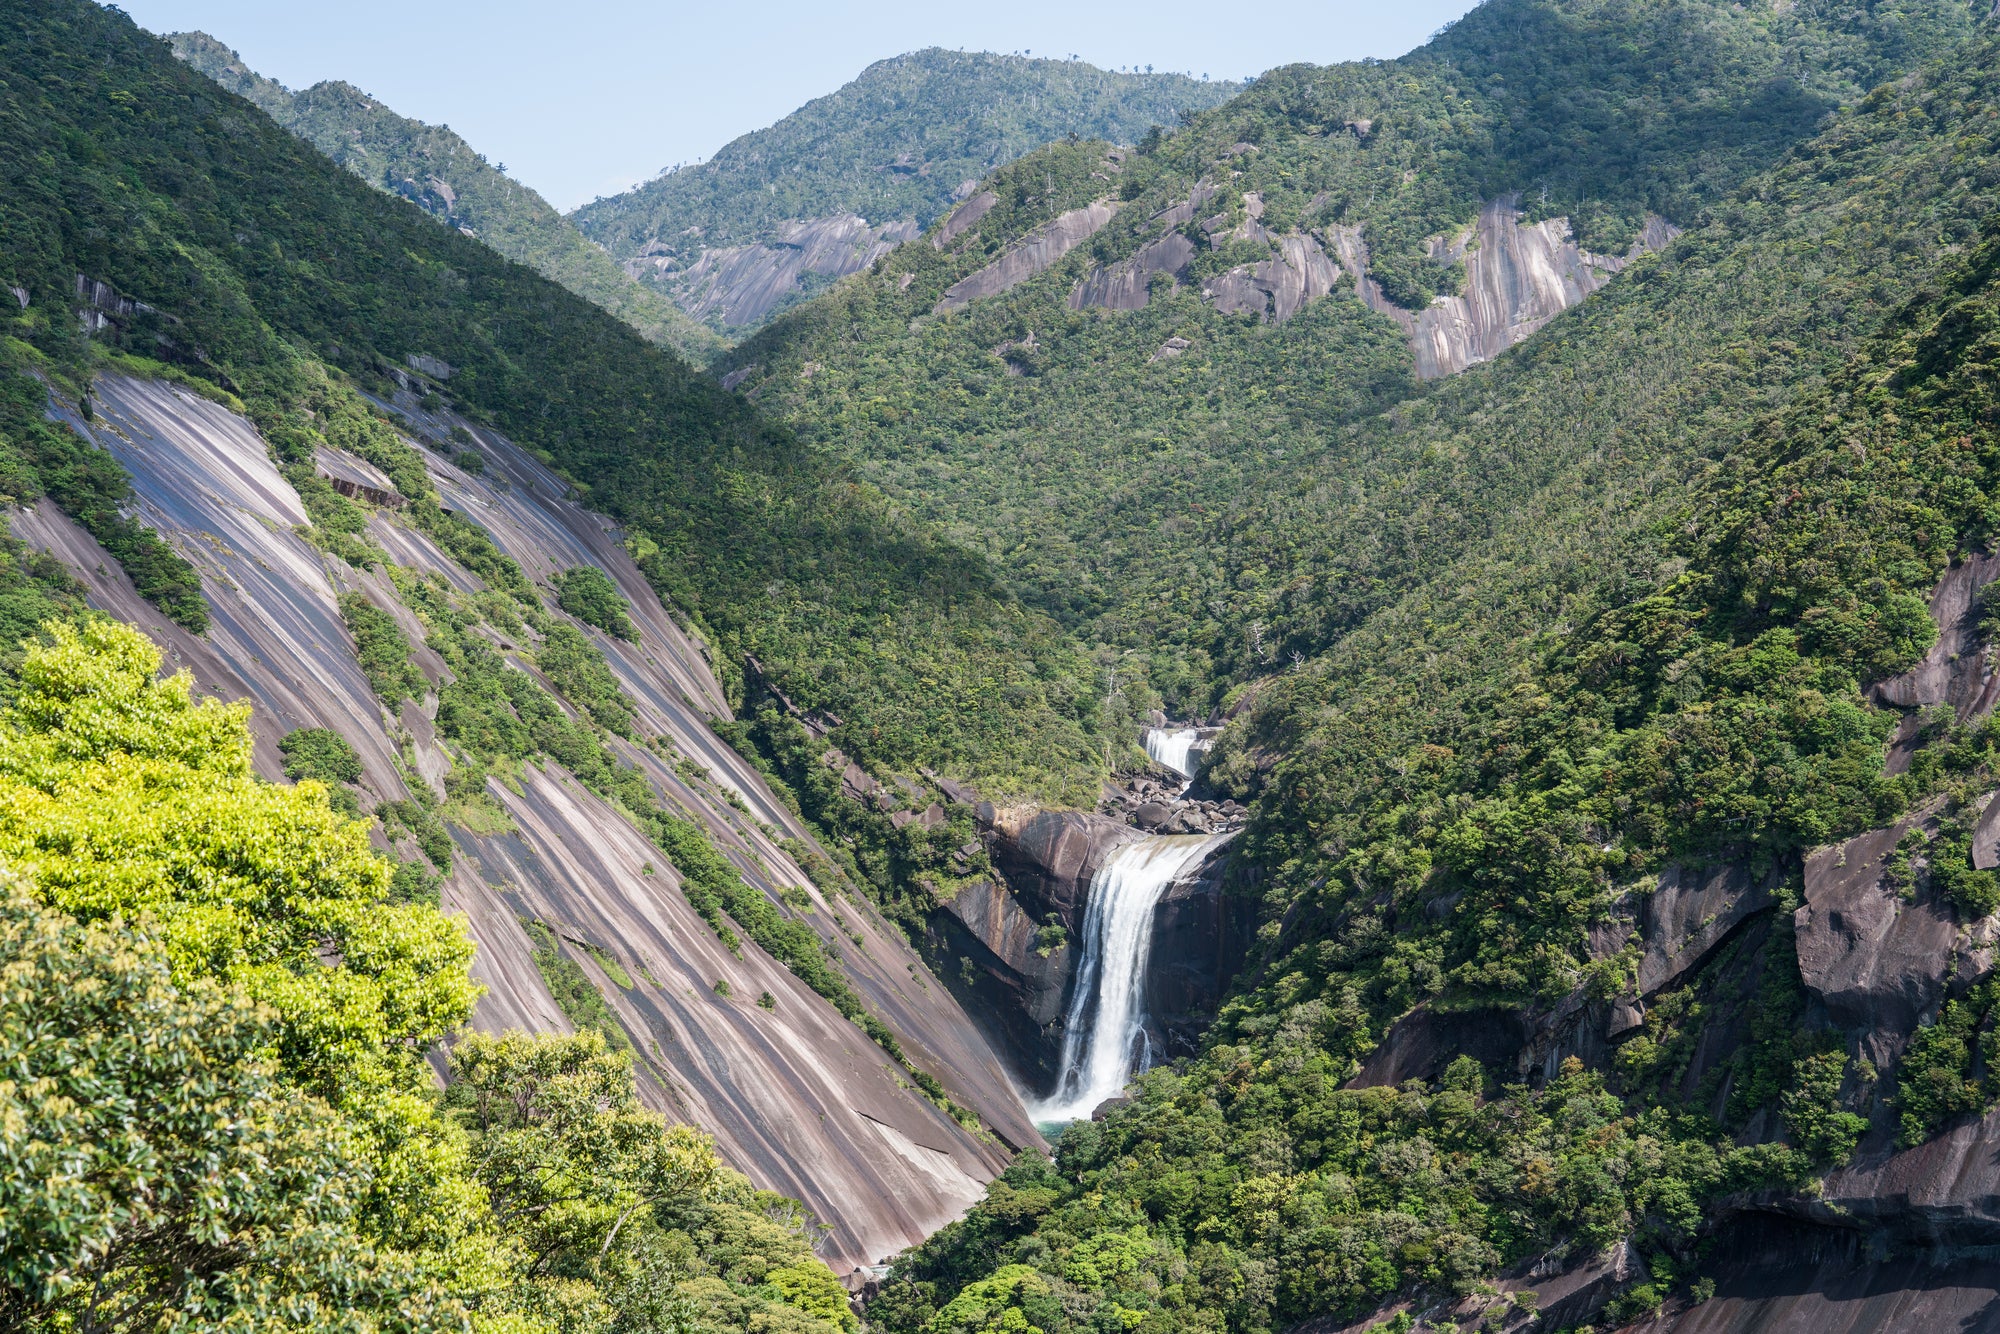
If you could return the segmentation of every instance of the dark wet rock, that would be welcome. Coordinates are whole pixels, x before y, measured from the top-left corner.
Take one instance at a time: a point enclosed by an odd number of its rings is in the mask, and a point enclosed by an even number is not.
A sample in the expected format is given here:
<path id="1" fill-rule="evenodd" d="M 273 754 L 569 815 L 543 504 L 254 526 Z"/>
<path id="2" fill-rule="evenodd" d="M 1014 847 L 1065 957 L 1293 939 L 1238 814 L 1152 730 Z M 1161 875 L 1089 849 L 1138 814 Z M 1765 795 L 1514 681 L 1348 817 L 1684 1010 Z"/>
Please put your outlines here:
<path id="1" fill-rule="evenodd" d="M 970 965 L 970 976 L 947 965 L 945 975 L 969 990 L 970 1010 L 994 1042 L 1012 1055 L 1015 1069 L 1044 1084 L 1053 1082 L 1060 1045 L 1060 1028 L 1075 951 L 1067 946 L 1042 954 L 1037 935 L 1047 926 L 1060 926 L 1072 941 L 1080 929 L 1090 882 L 1113 849 L 1143 835 L 1135 828 L 1092 812 L 997 809 L 984 803 L 978 808 L 988 854 L 1000 878 L 962 889 L 931 919 L 936 947 L 948 961 L 963 960 Z"/>
<path id="2" fill-rule="evenodd" d="M 1132 813 L 1132 822 L 1144 830 L 1157 831 L 1174 819 L 1175 812 L 1169 804 L 1155 800 L 1149 800 L 1138 806 Z"/>
<path id="3" fill-rule="evenodd" d="M 2000 694 L 2000 679 L 1978 639 L 1979 591 L 2000 576 L 2000 556 L 1981 553 L 1956 562 L 1942 576 L 1929 601 L 1929 612 L 1937 628 L 1937 639 L 1922 661 L 1908 671 L 1875 684 L 1872 693 L 1878 703 L 1913 711 L 1903 721 L 1891 743 L 1886 769 L 1892 774 L 1905 771 L 1921 739 L 1918 709 L 1949 705 L 1957 722 L 1964 724 L 1991 713 Z"/>
<path id="4" fill-rule="evenodd" d="M 1139 831 L 1091 812 L 994 809 L 986 807 L 987 845 L 994 864 L 1013 891 L 1038 918 L 1052 912 L 1072 931 L 1079 925 L 1089 882 L 1112 849 L 1139 836 Z"/>
<path id="5" fill-rule="evenodd" d="M 1656 889 L 1641 900 L 1638 915 L 1644 951 L 1638 964 L 1639 995 L 1650 996 L 1682 980 L 1746 919 L 1772 905 L 1774 888 L 1781 875 L 1769 874 L 1760 879 L 1741 863 L 1694 867 L 1676 863 L 1663 869 Z"/>
<path id="6" fill-rule="evenodd" d="M 1530 1027 L 1523 1013 L 1513 1010 L 1438 1011 L 1422 1005 L 1397 1021 L 1362 1065 L 1360 1072 L 1348 1083 L 1352 1087 L 1396 1087 L 1413 1078 L 1434 1082 L 1452 1061 L 1462 1054 L 1471 1055 L 1488 1069 L 1508 1079 L 1514 1079 L 1518 1057 L 1530 1039 Z"/>
<path id="7" fill-rule="evenodd" d="M 1805 1200 L 1796 1206 L 1808 1219 L 1868 1228 L 1878 1243 L 1900 1248 L 1911 1246 L 2000 1247 L 2000 1109 L 1979 1118 L 1961 1120 L 1956 1126 L 1916 1147 L 1869 1157 L 1828 1175 L 1818 1200 Z"/>
<path id="8" fill-rule="evenodd" d="M 1155 908 L 1152 942 L 1144 995 L 1150 1036 L 1157 1050 L 1170 1059 L 1194 1054 L 1230 983 L 1240 971 L 1256 927 L 1256 902 L 1251 896 L 1231 892 L 1228 886 L 1231 858 L 1227 844 L 1209 856 L 1196 873 L 1169 888 Z"/>
<path id="9" fill-rule="evenodd" d="M 1835 1025 L 1859 1034 L 1864 1052 L 1879 1068 L 1888 1068 L 1919 1023 L 1933 1016 L 1947 996 L 1972 985 L 1990 971 L 1993 957 L 1991 921 L 1963 932 L 1951 906 L 1914 865 L 1907 889 L 1889 881 L 1889 861 L 1907 832 L 1935 830 L 1935 802 L 1888 827 L 1810 853 L 1805 860 L 1803 905 L 1794 913 L 1801 978 Z"/>
<path id="10" fill-rule="evenodd" d="M 2000 1289 L 1996 1289 L 1996 1267 L 1989 1256 L 1928 1249 L 1884 1256 L 1871 1250 L 1869 1238 L 1854 1229 L 1805 1227 L 1776 1218 L 1744 1218 L 1720 1237 L 1702 1271 L 1717 1284 L 1713 1298 L 1694 1307 L 1673 1301 L 1655 1318 L 1625 1328 L 1631 1334 L 1925 1334 L 2000 1334 Z"/>
<path id="11" fill-rule="evenodd" d="M 974 968 L 970 983 L 961 975 L 951 980 L 968 989 L 974 1002 L 971 1008 L 994 1043 L 1009 1054 L 1011 1067 L 1046 1082 L 1053 1082 L 1067 985 L 1074 963 L 1067 945 L 1042 954 L 1036 940 L 1047 919 L 1033 916 L 1003 880 L 988 879 L 963 887 L 932 916 L 931 931 L 941 953 L 949 960 L 968 960 Z"/>
<path id="12" fill-rule="evenodd" d="M 1478 1294 L 1455 1303 L 1446 1302 L 1423 1313 L 1433 1323 L 1451 1321 L 1464 1329 L 1493 1328 L 1515 1334 L 1531 1330 L 1565 1330 L 1587 1325 L 1618 1293 L 1650 1276 L 1642 1256 L 1629 1243 L 1620 1241 L 1604 1252 L 1553 1252 L 1524 1262 L 1501 1274 L 1493 1294 Z M 1416 1315 L 1407 1301 L 1387 1304 L 1358 1319 L 1323 1317 L 1297 1325 L 1291 1334 L 1368 1334 L 1406 1311 Z M 1515 1301 L 1515 1294 L 1531 1294 L 1532 1298 Z"/>

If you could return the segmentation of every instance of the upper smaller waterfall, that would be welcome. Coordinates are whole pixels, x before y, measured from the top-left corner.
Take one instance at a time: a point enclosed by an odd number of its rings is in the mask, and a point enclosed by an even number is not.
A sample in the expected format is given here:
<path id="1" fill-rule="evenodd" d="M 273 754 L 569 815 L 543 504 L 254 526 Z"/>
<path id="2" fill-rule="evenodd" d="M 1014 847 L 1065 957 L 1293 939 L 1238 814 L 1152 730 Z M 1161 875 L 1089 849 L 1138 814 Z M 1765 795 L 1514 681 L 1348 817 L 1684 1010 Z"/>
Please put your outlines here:
<path id="1" fill-rule="evenodd" d="M 1156 906 L 1166 890 L 1199 866 L 1230 834 L 1199 836 L 1151 836 L 1121 845 L 1092 878 L 1086 910 L 1081 953 L 1066 1019 L 1059 1079 L 1051 1097 L 1029 1106 L 1037 1122 L 1065 1122 L 1088 1116 L 1099 1104 L 1120 1094 L 1136 1070 L 1148 1063 L 1143 999 Z"/>
<path id="2" fill-rule="evenodd" d="M 1198 762 L 1197 755 L 1206 748 L 1201 741 L 1199 730 L 1193 727 L 1176 729 L 1148 728 L 1145 737 L 1145 748 L 1149 757 L 1155 762 L 1189 779 L 1193 778 Z"/>

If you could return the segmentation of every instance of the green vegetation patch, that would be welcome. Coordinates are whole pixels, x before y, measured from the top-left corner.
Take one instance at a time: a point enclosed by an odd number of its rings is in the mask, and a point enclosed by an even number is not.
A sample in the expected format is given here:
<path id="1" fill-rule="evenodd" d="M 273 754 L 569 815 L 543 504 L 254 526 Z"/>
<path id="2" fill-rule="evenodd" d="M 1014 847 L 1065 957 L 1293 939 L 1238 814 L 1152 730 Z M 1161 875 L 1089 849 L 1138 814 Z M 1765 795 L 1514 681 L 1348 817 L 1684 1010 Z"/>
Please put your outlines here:
<path id="1" fill-rule="evenodd" d="M 568 613 L 621 639 L 635 639 L 635 631 L 628 614 L 628 604 L 610 578 L 594 566 L 581 566 L 563 572 L 555 580 L 559 606 Z"/>

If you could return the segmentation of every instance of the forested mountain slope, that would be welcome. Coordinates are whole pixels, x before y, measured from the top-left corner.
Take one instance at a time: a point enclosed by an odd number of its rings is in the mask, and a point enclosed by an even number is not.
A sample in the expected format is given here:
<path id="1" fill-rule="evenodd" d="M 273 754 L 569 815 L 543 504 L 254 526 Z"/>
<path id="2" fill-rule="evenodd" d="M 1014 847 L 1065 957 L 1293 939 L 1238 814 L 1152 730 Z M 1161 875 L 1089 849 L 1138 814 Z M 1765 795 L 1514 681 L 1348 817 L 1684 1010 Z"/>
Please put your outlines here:
<path id="1" fill-rule="evenodd" d="M 1280 69 L 1182 131 L 1132 154 L 1061 144 L 1005 169 L 929 238 L 785 317 L 729 357 L 730 381 L 824 447 L 844 453 L 889 494 L 991 556 L 1023 595 L 1087 636 L 1150 656 L 1155 684 L 1183 709 L 1207 710 L 1217 634 L 1248 621 L 1215 608 L 1240 600 L 1239 573 L 1213 564 L 1215 524 L 1264 478 L 1310 475 L 1319 460 L 1347 457 L 1346 425 L 1417 393 L 1418 352 L 1482 331 L 1501 347 L 1609 279 L 1635 242 L 1659 243 L 1806 135 L 1831 109 L 1947 47 L 1972 21 L 1956 0 L 1910 6 L 1503 3 L 1481 6 L 1428 46 L 1393 62 Z M 1457 307 L 1437 300 L 1470 285 Z M 1519 215 L 1490 216 L 1508 198 Z"/>
<path id="2" fill-rule="evenodd" d="M 932 49 L 877 62 L 844 87 L 799 109 L 774 125 L 733 140 L 706 162 L 665 174 L 629 192 L 586 205 L 571 218 L 637 276 L 712 324 L 733 334 L 756 326 L 798 297 L 866 266 L 887 249 L 928 225 L 992 169 L 1065 135 L 1134 143 L 1154 125 L 1173 125 L 1182 114 L 1213 107 L 1239 91 L 1240 84 L 1168 74 L 1113 73 L 1079 62 Z"/>
<path id="3" fill-rule="evenodd" d="M 1339 431 L 1340 448 L 1250 487 L 1205 535 L 1222 568 L 1217 657 L 1231 664 L 1230 721 L 1205 777 L 1256 806 L 1246 847 L 1262 929 L 1251 969 L 1196 1060 L 1142 1078 L 1134 1103 L 1064 1134 L 1052 1170 L 1023 1160 L 972 1216 L 924 1246 L 870 1313 L 890 1329 L 1080 1328 L 1082 1309 L 1160 1328 L 1524 1327 L 1528 1324 L 1703 1329 L 1982 1327 L 1992 1308 L 1994 1077 L 1994 627 L 1987 597 L 2000 486 L 2000 237 L 1991 224 L 2000 183 L 2000 45 L 1982 34 L 1932 68 L 1875 89 L 1776 165 L 1711 202 L 1701 224 L 1508 355 Z"/>
<path id="4" fill-rule="evenodd" d="M 238 394 L 265 431 L 306 443 L 317 433 L 308 405 L 317 363 L 381 391 L 389 371 L 419 375 L 460 411 L 546 454 L 631 533 L 650 577 L 716 644 L 719 672 L 736 684 L 747 653 L 806 709 L 823 708 L 846 721 L 835 742 L 887 770 L 925 764 L 1020 791 L 1088 783 L 1102 714 L 1084 664 L 1047 622 L 999 593 L 982 564 L 901 519 L 843 472 L 593 306 L 356 179 L 171 57 L 165 45 L 133 30 L 69 43 L 77 51 L 108 46 L 119 63 L 71 66 L 50 26 L 86 22 L 81 11 L 51 2 L 18 13 L 12 39 L 26 54 L 10 85 L 4 265 L 25 299 L 13 315 L 22 338 L 60 357 L 81 347 L 70 310 L 82 273 L 98 340 L 177 364 Z M 915 698 L 910 682 L 936 682 L 938 698 Z"/>
<path id="5" fill-rule="evenodd" d="M 698 363 L 716 352 L 721 341 L 663 297 L 637 284 L 536 192 L 511 179 L 447 127 L 436 127 L 402 117 L 349 84 L 330 80 L 296 92 L 249 69 L 235 52 L 204 32 L 184 32 L 167 37 L 178 57 L 228 90 L 254 103 L 280 124 L 374 186 L 411 201 L 447 225 L 463 229 L 509 259 L 528 266 L 614 314 L 651 341 L 663 343 Z"/>

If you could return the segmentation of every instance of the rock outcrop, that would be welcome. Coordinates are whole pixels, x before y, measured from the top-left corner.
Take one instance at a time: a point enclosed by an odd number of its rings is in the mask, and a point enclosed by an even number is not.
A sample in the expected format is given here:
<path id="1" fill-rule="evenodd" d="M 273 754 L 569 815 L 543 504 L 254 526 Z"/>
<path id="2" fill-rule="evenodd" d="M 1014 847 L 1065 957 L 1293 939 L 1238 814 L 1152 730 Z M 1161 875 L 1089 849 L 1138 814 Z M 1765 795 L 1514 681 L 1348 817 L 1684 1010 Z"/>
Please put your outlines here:
<path id="1" fill-rule="evenodd" d="M 1862 1051 L 1879 1069 L 1889 1067 L 1919 1023 L 1931 1019 L 1945 999 L 1980 981 L 1993 968 L 1993 922 L 1962 925 L 1949 902 L 1922 872 L 1921 854 L 1904 853 L 1912 866 L 1897 874 L 1890 863 L 1912 831 L 1926 839 L 1936 832 L 1938 806 L 1934 802 L 1890 826 L 1811 853 L 1805 860 L 1805 900 L 1794 916 L 1801 979 L 1836 1026 L 1859 1034 Z"/>
<path id="2" fill-rule="evenodd" d="M 1303 309 L 1307 303 L 1331 293 L 1342 271 L 1326 254 L 1316 238 L 1294 232 L 1276 239 L 1277 255 L 1272 259 L 1229 269 L 1204 285 L 1202 294 L 1222 313 L 1252 314 L 1265 321 L 1282 324 Z"/>
<path id="3" fill-rule="evenodd" d="M 988 189 L 972 195 L 954 208 L 931 238 L 932 247 L 942 250 L 972 229 L 998 203 L 998 196 Z"/>
<path id="4" fill-rule="evenodd" d="M 969 990 L 972 1013 L 981 1017 L 994 1041 L 1011 1055 L 1014 1069 L 1025 1079 L 1045 1089 L 1053 1083 L 1076 950 L 1069 944 L 1079 933 L 1091 881 L 1115 847 L 1142 836 L 1141 830 L 1090 812 L 995 808 L 985 803 L 978 808 L 983 840 L 1000 880 L 962 889 L 933 917 L 938 946 L 947 958 L 961 959 L 959 982 Z M 1061 927 L 1061 938 L 1040 934 L 1050 927 Z"/>
<path id="5" fill-rule="evenodd" d="M 755 244 L 704 249 L 693 264 L 680 269 L 666 245 L 655 245 L 623 264 L 629 275 L 663 288 L 688 314 L 732 329 L 758 325 L 790 301 L 804 294 L 812 281 L 829 282 L 861 270 L 903 242 L 914 238 L 919 230 L 915 221 L 903 220 L 874 225 L 851 213 L 780 223 L 775 240 Z"/>
<path id="6" fill-rule="evenodd" d="M 796 1195 L 832 1230 L 822 1253 L 840 1270 L 871 1263 L 927 1235 L 979 1197 L 985 1181 L 1036 1134 L 984 1035 L 898 936 L 860 899 L 829 900 L 792 861 L 779 840 L 812 835 L 706 722 L 728 710 L 705 658 L 661 605 L 605 520 L 566 499 L 567 485 L 502 436 L 475 431 L 486 471 L 469 475 L 437 452 L 425 458 L 443 504 L 479 524 L 538 583 L 576 565 L 596 564 L 627 597 L 638 638 L 629 643 L 584 627 L 633 701 L 642 745 L 614 742 L 620 758 L 644 771 L 664 800 L 700 823 L 737 872 L 828 941 L 870 1010 L 894 1030 L 911 1059 L 984 1120 L 994 1135 L 977 1139 L 909 1087 L 902 1071 L 866 1035 L 749 942 L 732 956 L 681 895 L 676 871 L 627 820 L 552 763 L 526 767 L 517 790 L 488 783 L 512 830 L 487 834 L 455 827 L 459 853 L 442 891 L 446 908 L 463 914 L 478 948 L 473 972 L 487 990 L 475 1021 L 485 1028 L 568 1029 L 540 974 L 520 918 L 546 922 L 564 954 L 596 982 L 633 1043 L 642 1097 L 655 1107 L 708 1128 L 726 1157 L 761 1184 Z M 411 782 L 437 785 L 452 763 L 431 726 L 434 699 L 388 716 L 374 700 L 334 602 L 340 591 L 361 591 L 417 630 L 386 580 L 318 552 L 294 531 L 308 516 L 248 421 L 169 386 L 100 375 L 94 422 L 68 419 L 111 451 L 132 475 L 137 513 L 200 570 L 213 624 L 205 637 L 190 636 L 141 601 L 112 558 L 50 504 L 14 515 L 14 532 L 72 567 L 95 605 L 152 633 L 205 694 L 251 700 L 256 765 L 271 778 L 282 774 L 277 739 L 297 727 L 330 726 L 355 744 L 374 798 L 407 799 Z M 472 592 L 481 584 L 392 509 L 374 510 L 369 533 L 399 562 Z M 427 416 L 407 394 L 394 406 L 433 439 L 470 423 Z M 335 454 L 320 461 L 330 475 L 369 476 L 361 461 Z M 502 644 L 512 666 L 536 672 L 527 644 Z M 434 684 L 447 678 L 442 661 L 421 651 L 415 658 Z M 676 753 L 708 772 L 690 779 L 671 762 Z M 747 1001 L 766 990 L 777 1000 L 769 1011 Z M 736 1001 L 715 992 L 716 980 L 730 981 Z"/>
<path id="7" fill-rule="evenodd" d="M 2000 577 L 2000 556 L 1978 553 L 1953 563 L 1942 576 L 1929 601 L 1929 611 L 1938 635 L 1922 661 L 1907 671 L 1877 683 L 1871 692 L 1878 703 L 1910 711 L 1892 739 L 1886 767 L 1891 774 L 1905 771 L 1921 739 L 1921 709 L 1949 706 L 1957 723 L 1964 724 L 1990 714 L 2000 698 L 2000 676 L 1978 634 L 1981 590 Z"/>
<path id="8" fill-rule="evenodd" d="M 1452 238 L 1432 242 L 1433 258 L 1442 263 L 1465 263 L 1467 291 L 1461 296 L 1441 297 L 1423 311 L 1411 312 L 1389 300 L 1366 274 L 1367 251 L 1359 232 L 1349 228 L 1329 227 L 1327 238 L 1343 268 L 1360 276 L 1359 291 L 1369 306 L 1399 323 L 1408 335 L 1420 378 L 1441 378 L 1496 356 L 1534 333 L 1561 311 L 1578 303 L 1638 257 L 1667 245 L 1679 230 L 1653 214 L 1624 256 L 1598 256 L 1576 245 L 1565 217 L 1527 225 L 1520 221 L 1519 195 L 1506 195 L 1484 206 L 1474 226 Z"/>
<path id="9" fill-rule="evenodd" d="M 948 287 L 934 309 L 938 312 L 959 308 L 974 300 L 997 295 L 1049 269 L 1068 252 L 1103 228 L 1115 216 L 1118 206 L 1115 201 L 1103 199 L 1062 214 L 1011 244 L 992 262 Z"/>
<path id="10" fill-rule="evenodd" d="M 1343 274 L 1351 275 L 1363 301 L 1404 328 L 1421 378 L 1439 378 L 1496 356 L 1596 290 L 1635 259 L 1668 243 L 1679 230 L 1653 214 L 1624 256 L 1599 256 L 1577 246 L 1564 217 L 1523 225 L 1517 195 L 1504 196 L 1483 208 L 1475 224 L 1456 236 L 1432 241 L 1432 257 L 1442 264 L 1465 264 L 1467 291 L 1414 312 L 1392 303 L 1368 273 L 1368 248 L 1358 229 L 1333 224 L 1317 232 L 1272 233 L 1263 224 L 1263 198 L 1254 192 L 1243 194 L 1243 215 L 1217 214 L 1200 223 L 1211 247 L 1245 241 L 1271 246 L 1271 258 L 1235 266 L 1205 281 L 1201 294 L 1219 310 L 1283 324 L 1311 302 L 1334 292 Z M 1184 230 L 1219 193 L 1213 183 L 1203 179 L 1185 200 L 1151 219 L 1159 233 L 1125 259 L 1090 271 L 1070 292 L 1070 308 L 1142 309 L 1156 277 L 1179 283 L 1200 250 Z"/>
<path id="11" fill-rule="evenodd" d="M 1220 805 L 1178 802 L 1156 782 L 1145 791 L 1108 799 L 1103 812 L 977 807 L 982 836 L 997 877 L 961 889 L 932 916 L 933 943 L 997 1046 L 1009 1053 L 1022 1079 L 1041 1090 L 1054 1085 L 1077 960 L 1077 947 L 1093 880 L 1116 849 L 1155 831 L 1131 814 L 1153 804 L 1164 813 L 1159 832 L 1212 832 L 1234 827 L 1239 818 L 1223 814 Z M 1254 926 L 1254 903 L 1228 887 L 1229 855 L 1225 844 L 1193 874 L 1168 889 L 1156 906 L 1144 1001 L 1150 1032 L 1158 1048 L 1178 1055 L 1192 1051 L 1244 958 Z M 1190 813 L 1201 828 L 1188 827 Z"/>
<path id="12" fill-rule="evenodd" d="M 1171 1058 L 1194 1055 L 1231 982 L 1241 970 L 1256 927 L 1256 900 L 1230 890 L 1231 859 L 1226 845 L 1192 876 L 1169 887 L 1156 906 L 1144 998 L 1148 1027 L 1156 1049 Z"/>
<path id="13" fill-rule="evenodd" d="M 1191 263 L 1197 253 L 1194 243 L 1177 231 L 1142 245 L 1130 258 L 1091 272 L 1074 287 L 1069 298 L 1070 308 L 1080 310 L 1095 306 L 1118 310 L 1143 309 L 1149 298 L 1149 286 L 1154 275 L 1163 274 L 1175 279 Z"/>

